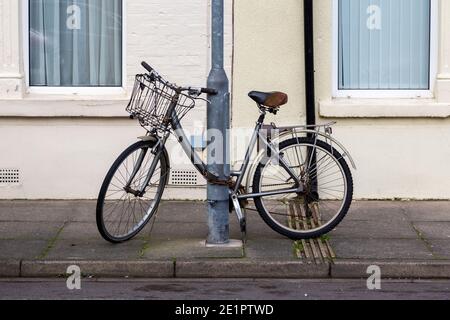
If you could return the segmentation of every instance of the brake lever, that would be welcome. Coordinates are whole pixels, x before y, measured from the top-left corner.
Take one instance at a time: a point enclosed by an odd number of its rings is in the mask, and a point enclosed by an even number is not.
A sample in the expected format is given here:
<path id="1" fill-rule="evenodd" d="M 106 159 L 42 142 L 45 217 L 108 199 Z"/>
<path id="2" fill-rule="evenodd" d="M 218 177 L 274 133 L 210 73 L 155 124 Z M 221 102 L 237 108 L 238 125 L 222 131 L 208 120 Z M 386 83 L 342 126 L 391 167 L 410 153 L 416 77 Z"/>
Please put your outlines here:
<path id="1" fill-rule="evenodd" d="M 210 104 L 211 104 L 211 101 L 205 98 L 202 98 L 198 97 L 194 99 L 199 100 L 201 100 L 206 102 Z"/>
<path id="2" fill-rule="evenodd" d="M 200 88 L 189 88 L 188 91 L 189 95 L 193 97 L 198 98 L 202 93 Z"/>

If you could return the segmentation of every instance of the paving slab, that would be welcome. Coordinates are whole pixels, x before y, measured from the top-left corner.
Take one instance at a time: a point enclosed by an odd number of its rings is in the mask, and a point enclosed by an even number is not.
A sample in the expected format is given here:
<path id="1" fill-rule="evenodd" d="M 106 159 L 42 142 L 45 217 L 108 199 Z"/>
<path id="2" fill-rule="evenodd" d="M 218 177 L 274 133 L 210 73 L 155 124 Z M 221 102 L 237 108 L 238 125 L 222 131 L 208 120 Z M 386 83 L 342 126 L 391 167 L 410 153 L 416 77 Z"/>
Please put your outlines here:
<path id="1" fill-rule="evenodd" d="M 174 263 L 171 261 L 103 261 L 99 260 L 95 261 L 80 261 L 77 260 L 73 261 L 23 261 L 21 271 L 22 277 L 58 277 L 65 276 L 69 266 L 75 265 L 80 267 L 82 274 L 86 276 L 103 277 L 118 277 L 122 278 L 126 277 L 145 278 L 172 278 L 174 275 Z"/>
<path id="2" fill-rule="evenodd" d="M 329 264 L 323 264 L 319 265 L 302 263 L 298 261 L 271 261 L 243 260 L 231 260 L 227 261 L 223 260 L 197 261 L 176 261 L 176 277 L 181 278 L 281 278 L 286 279 L 293 278 L 297 279 L 312 278 L 325 278 L 329 277 Z"/>
<path id="3" fill-rule="evenodd" d="M 86 239 L 101 239 L 101 235 L 100 235 L 95 222 L 68 222 L 64 227 L 60 233 L 58 239 L 66 240 L 79 239 L 81 240 Z"/>
<path id="4" fill-rule="evenodd" d="M 381 271 L 381 278 L 386 279 L 446 279 L 450 278 L 450 261 L 410 261 L 390 261 L 372 260 L 368 261 L 356 260 L 336 260 L 331 266 L 331 277 L 336 279 L 357 278 L 367 279 L 369 275 L 367 272 L 369 266 L 378 266 Z"/>
<path id="5" fill-rule="evenodd" d="M 0 277 L 9 277 L 13 278 L 16 277 L 20 277 L 21 264 L 21 260 L 0 260 Z"/>
<path id="6" fill-rule="evenodd" d="M 294 242 L 288 239 L 248 239 L 245 245 L 245 254 L 246 258 L 250 259 L 265 260 L 298 260 L 298 258 L 294 256 Z"/>
<path id="7" fill-rule="evenodd" d="M 84 239 L 72 240 L 58 240 L 49 251 L 44 260 L 105 260 L 138 260 L 145 245 L 145 241 L 141 240 L 134 240 L 121 244 L 111 244 L 101 239 L 92 239 L 90 240 Z"/>
<path id="8" fill-rule="evenodd" d="M 0 216 L 2 221 L 31 221 L 64 222 L 70 220 L 75 214 L 78 203 L 78 201 L 23 201 L 0 201 Z"/>
<path id="9" fill-rule="evenodd" d="M 429 239 L 437 239 L 446 240 L 450 241 L 450 222 L 413 222 L 414 226 L 419 230 L 424 238 Z"/>
<path id="10" fill-rule="evenodd" d="M 13 221 L 15 201 L 1 200 L 0 203 L 0 216 L 2 221 Z"/>
<path id="11" fill-rule="evenodd" d="M 177 219 L 173 217 L 173 221 L 166 219 L 164 219 L 162 215 L 158 214 L 155 222 L 153 218 L 146 226 L 138 236 L 140 238 L 172 239 L 183 238 L 181 239 L 190 238 L 197 238 L 201 237 L 206 239 L 208 234 L 207 216 L 201 217 L 205 220 L 195 218 L 191 219 L 186 219 L 186 221 L 174 221 Z M 234 215 L 230 215 L 230 238 L 235 239 L 241 239 L 242 235 L 237 220 Z M 189 213 L 185 215 L 187 218 L 191 215 Z M 201 204 L 197 204 L 203 206 Z"/>
<path id="12" fill-rule="evenodd" d="M 367 221 L 353 220 L 348 220 L 344 219 L 330 234 L 331 237 L 348 238 L 377 239 L 417 239 L 418 237 L 417 233 L 411 225 L 411 223 L 405 219 L 398 219 L 394 222 L 389 220 L 378 220 L 380 221 L 372 220 Z"/>
<path id="13" fill-rule="evenodd" d="M 414 259 L 424 260 L 429 259 L 433 259 L 433 255 L 429 250 L 424 242 L 418 239 L 359 239 L 355 238 L 349 239 L 343 239 L 332 237 L 330 242 L 336 254 L 337 258 L 354 259 L 403 259 L 407 260 Z"/>
<path id="14" fill-rule="evenodd" d="M 247 237 L 250 239 L 262 239 L 266 238 L 275 239 L 286 239 L 286 238 L 272 230 L 262 219 L 257 212 L 247 212 Z"/>
<path id="15" fill-rule="evenodd" d="M 48 245 L 48 241 L 42 240 L 0 240 L 0 260 L 9 260 L 11 259 L 15 260 L 28 259 L 35 259 L 39 257 L 44 251 Z"/>
<path id="16" fill-rule="evenodd" d="M 450 261 L 450 240 L 440 240 L 430 239 L 432 240 L 427 240 L 436 259 L 449 259 Z"/>
<path id="17" fill-rule="evenodd" d="M 207 231 L 207 206 L 206 202 L 198 201 L 181 202 L 179 201 L 162 201 L 158 213 L 156 220 L 156 223 L 176 223 L 180 226 L 182 226 L 186 223 L 192 223 L 206 226 Z M 233 238 L 240 237 L 240 230 L 235 213 L 233 212 L 229 216 L 231 237 Z"/>
<path id="18" fill-rule="evenodd" d="M 159 216 L 153 226 L 151 221 L 138 236 L 146 239 L 165 240 L 185 241 L 188 239 L 193 239 L 196 244 L 200 238 L 202 241 L 206 240 L 208 235 L 208 228 L 206 215 L 198 219 L 189 219 L 185 222 L 175 221 L 170 221 L 163 219 Z M 230 215 L 229 225 L 230 235 L 230 239 L 242 240 L 242 235 L 237 220 L 234 215 Z M 196 203 L 197 206 L 203 207 L 203 203 Z M 205 206 L 204 210 L 206 210 Z"/>
<path id="19" fill-rule="evenodd" d="M 194 239 L 190 238 L 191 239 L 151 239 L 149 243 L 146 246 L 145 252 L 142 258 L 147 260 L 176 259 L 188 259 L 223 258 L 243 258 L 244 256 L 242 246 L 238 247 L 224 247 L 212 248 L 206 247 L 206 242 L 204 238 L 200 238 Z"/>
<path id="20" fill-rule="evenodd" d="M 153 218 L 147 224 L 141 232 L 135 237 L 139 239 L 156 238 L 161 238 L 165 239 L 197 237 L 203 236 L 206 238 L 208 230 L 206 223 L 194 223 L 188 222 L 184 223 L 176 222 L 160 222 L 159 219 L 153 225 Z M 61 239 L 98 239 L 101 237 L 95 222 L 70 222 L 64 228 L 59 237 Z"/>
<path id="21" fill-rule="evenodd" d="M 96 207 L 96 201 L 91 200 L 61 201 L 26 201 L 22 200 L 12 201 L 0 201 L 0 216 L 2 221 L 43 221 L 54 222 L 77 221 L 95 221 Z"/>
<path id="22" fill-rule="evenodd" d="M 403 220 L 405 219 L 404 210 L 401 202 L 385 201 L 353 201 L 349 211 L 344 220 L 352 220 L 375 221 L 392 221 Z"/>
<path id="23" fill-rule="evenodd" d="M 163 222 L 194 222 L 201 223 L 207 221 L 207 206 L 206 202 L 194 201 L 185 202 L 171 201 L 162 201 L 158 213 L 158 221 Z"/>
<path id="24" fill-rule="evenodd" d="M 95 201 L 91 201 L 87 200 L 89 201 L 77 201 L 76 205 L 75 206 L 75 211 L 72 216 L 68 217 L 70 221 L 79 222 L 95 222 L 96 220 L 96 208 L 97 202 Z"/>
<path id="25" fill-rule="evenodd" d="M 59 230 L 63 227 L 64 223 L 62 222 L 34 222 L 30 223 L 24 222 L 6 222 L 0 221 L 0 241 L 9 239 L 10 240 L 48 240 L 56 236 Z"/>
<path id="26" fill-rule="evenodd" d="M 197 223 L 199 222 L 174 223 L 160 222 L 155 223 L 153 227 L 150 221 L 147 226 L 139 233 L 138 238 L 172 239 L 176 239 L 195 238 L 201 238 L 206 239 L 208 234 L 208 227 L 206 222 Z M 242 234 L 238 225 L 234 221 L 230 223 L 230 239 L 242 239 Z"/>
<path id="27" fill-rule="evenodd" d="M 163 222 L 158 219 L 154 224 L 152 219 L 147 224 L 141 232 L 136 237 L 136 239 L 147 239 L 151 238 L 158 239 L 171 239 L 202 238 L 207 239 L 208 227 L 206 222 L 199 223 L 197 222 Z M 58 238 L 59 239 L 67 240 L 74 239 L 99 239 L 101 238 L 95 222 L 70 222 L 65 225 Z M 230 228 L 232 229 L 231 237 L 241 237 L 241 236 L 236 223 L 236 225 L 231 224 Z"/>
<path id="28" fill-rule="evenodd" d="M 415 221 L 445 221 L 450 222 L 450 201 L 412 201 L 410 202 L 402 202 L 402 205 L 405 211 L 405 215 L 407 215 L 410 220 Z"/>
<path id="29" fill-rule="evenodd" d="M 153 226 L 151 221 L 148 224 L 139 235 L 139 237 L 147 238 L 160 239 L 198 238 L 202 238 L 206 239 L 208 234 L 208 227 L 206 221 L 201 223 L 197 222 L 170 222 L 172 223 L 157 221 Z"/>

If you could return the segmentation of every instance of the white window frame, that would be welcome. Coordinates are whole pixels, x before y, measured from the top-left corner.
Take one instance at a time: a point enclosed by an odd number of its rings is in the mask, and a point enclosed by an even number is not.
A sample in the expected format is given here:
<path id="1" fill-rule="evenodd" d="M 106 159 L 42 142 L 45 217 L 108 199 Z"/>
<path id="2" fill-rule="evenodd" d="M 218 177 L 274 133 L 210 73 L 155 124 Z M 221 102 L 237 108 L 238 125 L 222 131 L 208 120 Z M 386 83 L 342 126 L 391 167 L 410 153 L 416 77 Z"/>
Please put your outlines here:
<path id="1" fill-rule="evenodd" d="M 349 90 L 340 90 L 339 87 L 339 29 L 339 0 L 333 0 L 333 30 L 332 61 L 333 65 L 332 80 L 332 93 L 334 98 L 434 98 L 434 92 L 437 75 L 438 60 L 439 18 L 439 4 L 438 0 L 431 0 L 431 8 L 430 17 L 431 21 L 430 30 L 430 89 L 426 90 Z"/>
<path id="2" fill-rule="evenodd" d="M 127 6 L 127 0 L 122 0 L 122 85 L 117 87 L 39 87 L 30 85 L 29 44 L 29 0 L 21 0 L 22 22 L 23 53 L 22 54 L 24 61 L 23 60 L 26 88 L 26 92 L 29 94 L 46 94 L 69 95 L 84 95 L 88 96 L 97 95 L 123 95 L 126 91 L 127 84 L 126 51 L 126 32 L 127 26 L 126 22 L 127 12 L 126 10 Z"/>

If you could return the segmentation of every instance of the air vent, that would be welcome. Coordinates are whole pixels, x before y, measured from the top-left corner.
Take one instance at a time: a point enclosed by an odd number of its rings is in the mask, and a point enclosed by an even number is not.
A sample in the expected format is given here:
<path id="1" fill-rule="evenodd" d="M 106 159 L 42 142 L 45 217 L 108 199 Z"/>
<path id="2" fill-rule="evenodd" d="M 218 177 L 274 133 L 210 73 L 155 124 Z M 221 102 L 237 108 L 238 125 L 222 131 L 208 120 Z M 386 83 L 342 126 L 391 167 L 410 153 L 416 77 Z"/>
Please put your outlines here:
<path id="1" fill-rule="evenodd" d="M 197 171 L 193 170 L 172 170 L 170 176 L 170 183 L 168 184 L 175 186 L 197 186 L 200 184 L 201 180 Z"/>
<path id="2" fill-rule="evenodd" d="M 20 170 L 18 169 L 0 169 L 0 185 L 15 185 L 20 184 Z"/>

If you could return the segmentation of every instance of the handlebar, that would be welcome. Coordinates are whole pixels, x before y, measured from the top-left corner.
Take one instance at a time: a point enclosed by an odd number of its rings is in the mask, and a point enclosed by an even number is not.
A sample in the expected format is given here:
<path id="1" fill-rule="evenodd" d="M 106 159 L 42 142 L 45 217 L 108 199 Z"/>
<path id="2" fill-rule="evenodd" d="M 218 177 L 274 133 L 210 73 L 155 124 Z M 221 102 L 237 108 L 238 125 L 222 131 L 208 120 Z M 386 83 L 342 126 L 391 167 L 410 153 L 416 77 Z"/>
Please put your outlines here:
<path id="1" fill-rule="evenodd" d="M 213 95 L 217 95 L 218 93 L 219 92 L 215 89 L 209 88 L 201 88 L 201 90 L 200 91 L 205 94 Z"/>
<path id="2" fill-rule="evenodd" d="M 140 63 L 142 64 L 141 65 L 150 73 L 152 73 L 154 70 L 151 66 L 144 61 Z"/>
<path id="3" fill-rule="evenodd" d="M 218 93 L 218 91 L 216 89 L 208 88 L 188 87 L 183 87 L 179 89 L 182 91 L 188 91 L 190 96 L 198 96 L 202 94 L 217 95 Z"/>
<path id="4" fill-rule="evenodd" d="M 219 92 L 215 89 L 209 88 L 200 88 L 186 87 L 188 88 L 181 87 L 183 88 L 179 88 L 179 90 L 184 91 L 188 91 L 194 93 L 202 94 L 217 95 L 218 93 Z M 144 61 L 142 61 L 141 64 L 150 74 L 154 74 L 158 75 L 155 71 L 149 64 Z"/>

